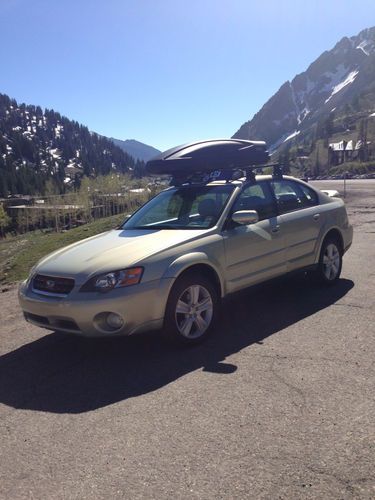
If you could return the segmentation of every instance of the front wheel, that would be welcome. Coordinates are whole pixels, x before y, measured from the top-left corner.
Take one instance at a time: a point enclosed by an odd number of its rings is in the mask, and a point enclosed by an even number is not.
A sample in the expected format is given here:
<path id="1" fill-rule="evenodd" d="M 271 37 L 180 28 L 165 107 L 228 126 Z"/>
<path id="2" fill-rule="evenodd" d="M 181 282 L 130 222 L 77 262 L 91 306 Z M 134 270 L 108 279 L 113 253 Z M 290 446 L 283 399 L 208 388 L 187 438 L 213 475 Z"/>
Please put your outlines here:
<path id="1" fill-rule="evenodd" d="M 332 285 L 339 279 L 342 267 L 342 251 L 340 246 L 335 238 L 327 238 L 323 243 L 320 255 L 319 263 L 316 272 L 317 281 L 321 284 L 326 285 Z"/>
<path id="2" fill-rule="evenodd" d="M 174 285 L 170 293 L 167 304 L 163 332 L 164 336 L 173 341 L 187 345 L 191 345 L 196 344 L 202 341 L 212 332 L 217 316 L 219 304 L 219 298 L 216 288 L 209 279 L 196 273 L 191 273 L 179 278 Z"/>

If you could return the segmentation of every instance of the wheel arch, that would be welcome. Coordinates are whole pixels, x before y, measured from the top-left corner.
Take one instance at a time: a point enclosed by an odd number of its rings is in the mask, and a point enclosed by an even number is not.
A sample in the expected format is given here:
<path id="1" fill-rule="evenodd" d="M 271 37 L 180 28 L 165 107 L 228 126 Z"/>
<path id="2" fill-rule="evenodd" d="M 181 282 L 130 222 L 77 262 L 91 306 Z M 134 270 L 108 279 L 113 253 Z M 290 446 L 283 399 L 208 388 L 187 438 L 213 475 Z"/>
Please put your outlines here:
<path id="1" fill-rule="evenodd" d="M 169 267 L 164 276 L 165 277 L 172 277 L 176 279 L 187 273 L 194 271 L 203 274 L 211 279 L 218 291 L 219 296 L 223 297 L 225 293 L 224 281 L 220 272 L 219 266 L 210 260 L 206 254 L 200 253 L 196 253 L 192 254 L 187 254 L 176 259 Z"/>
<path id="2" fill-rule="evenodd" d="M 344 240 L 341 231 L 336 227 L 332 228 L 330 228 L 324 235 L 322 238 L 319 250 L 318 257 L 319 259 L 324 242 L 329 238 L 333 238 L 337 241 L 340 246 L 340 249 L 343 254 L 344 250 Z"/>

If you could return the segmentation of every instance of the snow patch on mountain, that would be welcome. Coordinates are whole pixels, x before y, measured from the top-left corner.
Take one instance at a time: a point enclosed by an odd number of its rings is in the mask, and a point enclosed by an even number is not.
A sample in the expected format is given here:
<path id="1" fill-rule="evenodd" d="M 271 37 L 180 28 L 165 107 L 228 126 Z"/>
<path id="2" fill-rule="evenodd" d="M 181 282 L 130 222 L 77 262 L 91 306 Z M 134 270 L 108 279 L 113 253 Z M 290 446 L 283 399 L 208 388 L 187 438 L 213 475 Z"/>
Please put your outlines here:
<path id="1" fill-rule="evenodd" d="M 356 46 L 356 49 L 360 50 L 367 56 L 369 56 L 375 52 L 375 46 L 374 39 L 368 38 L 369 33 L 368 32 L 366 38 L 362 39 L 360 43 Z"/>
<path id="2" fill-rule="evenodd" d="M 366 50 L 366 46 L 370 43 L 367 40 L 363 41 L 355 48 L 361 50 L 367 56 L 371 55 L 370 54 L 368 50 Z"/>
<path id="3" fill-rule="evenodd" d="M 306 118 L 306 117 L 310 112 L 310 111 L 306 106 L 300 113 L 297 118 L 298 125 L 299 124 Z"/>
<path id="4" fill-rule="evenodd" d="M 284 139 L 284 143 L 290 140 L 300 134 L 300 132 L 301 131 L 297 130 L 295 131 Z"/>
<path id="5" fill-rule="evenodd" d="M 323 79 L 328 79 L 328 81 L 325 85 L 321 85 L 320 92 L 332 90 L 331 89 L 342 81 L 348 70 L 348 69 L 346 65 L 347 64 L 341 63 L 337 65 L 337 67 L 331 71 L 327 71 L 322 74 Z"/>
<path id="6" fill-rule="evenodd" d="M 348 74 L 344 81 L 341 82 L 333 87 L 331 94 L 325 101 L 325 103 L 329 102 L 332 97 L 339 92 L 345 87 L 350 84 L 353 83 L 359 72 L 358 70 L 354 70 Z"/>
<path id="7" fill-rule="evenodd" d="M 270 145 L 268 149 L 271 156 L 276 153 L 276 152 L 281 145 L 283 144 L 284 140 L 286 140 L 289 134 L 285 134 L 279 138 L 276 142 L 271 145 Z"/>
<path id="8" fill-rule="evenodd" d="M 60 159 L 61 157 L 61 153 L 58 148 L 53 149 L 47 148 L 47 151 L 48 149 L 52 157 L 56 159 Z"/>

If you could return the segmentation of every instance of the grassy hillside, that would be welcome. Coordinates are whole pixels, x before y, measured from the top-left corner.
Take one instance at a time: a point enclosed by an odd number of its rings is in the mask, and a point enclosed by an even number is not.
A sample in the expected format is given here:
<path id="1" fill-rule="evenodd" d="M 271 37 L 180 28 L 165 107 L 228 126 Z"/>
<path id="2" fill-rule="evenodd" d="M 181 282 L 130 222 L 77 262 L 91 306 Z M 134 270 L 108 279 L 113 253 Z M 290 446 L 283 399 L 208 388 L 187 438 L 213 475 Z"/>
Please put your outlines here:
<path id="1" fill-rule="evenodd" d="M 114 228 L 120 224 L 124 218 L 124 214 L 120 214 L 112 217 L 104 218 L 77 228 L 68 231 L 64 233 L 49 233 L 45 234 L 39 231 L 36 231 L 14 237 L 9 237 L 0 241 L 0 284 L 3 285 L 21 280 L 26 278 L 32 266 L 41 258 L 45 255 L 59 248 L 75 242 Z"/>

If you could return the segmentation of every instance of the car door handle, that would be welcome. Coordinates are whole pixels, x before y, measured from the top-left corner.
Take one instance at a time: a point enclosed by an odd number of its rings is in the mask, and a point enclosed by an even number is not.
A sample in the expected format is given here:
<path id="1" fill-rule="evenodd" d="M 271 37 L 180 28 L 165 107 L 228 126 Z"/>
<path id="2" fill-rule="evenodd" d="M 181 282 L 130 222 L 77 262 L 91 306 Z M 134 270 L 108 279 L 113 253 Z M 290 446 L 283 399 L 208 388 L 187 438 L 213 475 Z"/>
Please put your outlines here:
<path id="1" fill-rule="evenodd" d="M 279 232 L 280 228 L 280 227 L 281 226 L 277 225 L 275 226 L 271 229 L 272 234 L 273 233 L 275 233 Z"/>
<path id="2" fill-rule="evenodd" d="M 319 214 L 314 214 L 313 218 L 314 220 L 318 220 L 320 218 L 320 214 L 318 213 Z"/>

